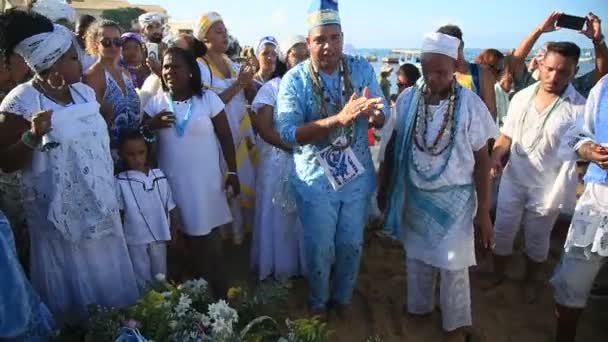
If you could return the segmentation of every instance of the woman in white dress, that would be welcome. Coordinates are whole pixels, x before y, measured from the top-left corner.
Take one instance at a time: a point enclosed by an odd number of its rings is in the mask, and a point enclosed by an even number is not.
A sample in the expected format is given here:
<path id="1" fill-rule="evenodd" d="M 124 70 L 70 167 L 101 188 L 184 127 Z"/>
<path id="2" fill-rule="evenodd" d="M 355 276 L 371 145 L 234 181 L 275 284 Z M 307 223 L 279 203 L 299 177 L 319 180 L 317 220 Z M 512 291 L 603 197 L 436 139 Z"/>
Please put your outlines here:
<path id="1" fill-rule="evenodd" d="M 192 55 L 185 50 L 173 46 L 164 52 L 162 71 L 163 90 L 149 100 L 144 109 L 146 117 L 142 131 L 149 139 L 153 137 L 152 132 L 158 132 L 158 155 L 159 167 L 165 172 L 173 192 L 175 202 L 180 209 L 183 223 L 183 232 L 187 239 L 191 251 L 199 254 L 193 260 L 195 276 L 203 276 L 209 281 L 216 295 L 224 296 L 228 287 L 225 274 L 220 271 L 223 259 L 222 243 L 218 228 L 232 221 L 225 190 L 238 195 L 240 190 L 239 181 L 236 171 L 235 150 L 223 103 L 213 91 L 201 91 L 200 74 L 198 64 Z M 227 177 L 225 183 L 222 171 L 222 154 L 228 167 Z"/>
<path id="2" fill-rule="evenodd" d="M 277 77 L 269 81 L 262 86 L 252 104 L 252 110 L 256 114 L 255 121 L 259 135 L 257 143 L 260 153 L 260 161 L 257 169 L 256 200 L 256 207 L 251 258 L 252 268 L 261 281 L 272 275 L 276 280 L 284 280 L 290 277 L 304 274 L 304 260 L 302 256 L 303 250 L 300 246 L 301 229 L 295 206 L 289 206 L 289 199 L 284 197 L 288 172 L 293 163 L 289 147 L 283 144 L 274 127 L 274 110 L 281 78 Z M 308 51 L 305 38 L 301 36 L 293 36 L 282 45 L 285 61 L 288 69 L 308 58 Z"/>
<path id="3" fill-rule="evenodd" d="M 23 170 L 23 201 L 31 237 L 31 276 L 33 285 L 60 323 L 74 323 L 86 318 L 88 304 L 116 307 L 132 305 L 138 294 L 133 270 L 120 223 L 119 208 L 114 190 L 113 169 L 107 126 L 100 113 L 94 90 L 80 82 L 81 67 L 70 31 L 37 14 L 21 12 L 12 12 L 2 16 L 3 27 L 10 27 L 3 34 L 2 49 L 8 53 L 18 52 L 36 74 L 32 80 L 13 89 L 1 103 L 0 109 L 8 119 L 0 121 L 1 148 L 9 171 Z M 40 129 L 30 129 L 32 122 Z"/>
<path id="4" fill-rule="evenodd" d="M 246 63 L 240 66 L 229 60 L 225 53 L 228 48 L 228 34 L 220 14 L 213 12 L 202 16 L 198 24 L 196 36 L 206 47 L 205 56 L 198 59 L 201 72 L 201 77 L 203 86 L 215 92 L 226 106 L 225 111 L 228 118 L 235 147 L 238 173 L 241 186 L 241 193 L 238 200 L 241 209 L 242 223 L 236 222 L 233 226 L 234 239 L 236 243 L 241 243 L 244 230 L 250 230 L 252 226 L 255 201 L 255 167 L 257 159 L 257 154 L 254 143 L 255 137 L 249 115 L 247 98 L 253 99 L 255 92 L 253 81 L 255 70 L 251 62 Z"/>

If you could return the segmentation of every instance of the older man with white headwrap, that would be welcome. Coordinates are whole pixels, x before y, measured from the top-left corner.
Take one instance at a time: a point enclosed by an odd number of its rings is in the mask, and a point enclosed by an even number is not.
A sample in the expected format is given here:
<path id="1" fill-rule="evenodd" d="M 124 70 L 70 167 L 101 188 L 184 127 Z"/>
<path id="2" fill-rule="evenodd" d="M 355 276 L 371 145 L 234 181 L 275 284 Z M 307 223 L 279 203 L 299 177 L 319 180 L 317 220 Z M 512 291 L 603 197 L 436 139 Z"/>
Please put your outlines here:
<path id="1" fill-rule="evenodd" d="M 475 265 L 473 220 L 479 225 L 486 248 L 492 245 L 492 225 L 489 213 L 490 202 L 489 157 L 486 142 L 497 135 L 497 128 L 487 108 L 479 97 L 469 90 L 459 86 L 453 77 L 460 43 L 458 39 L 439 33 L 424 36 L 421 60 L 424 78 L 415 86 L 405 90 L 397 100 L 397 125 L 387 149 L 385 163 L 389 164 L 381 175 L 382 184 L 379 191 L 382 204 L 387 190 L 391 191 L 388 203 L 387 221 L 392 226 L 402 228 L 404 246 L 407 252 L 407 311 L 415 316 L 433 313 L 436 277 L 440 274 L 440 296 L 443 325 L 448 341 L 465 341 L 461 328 L 472 325 L 468 267 Z"/>

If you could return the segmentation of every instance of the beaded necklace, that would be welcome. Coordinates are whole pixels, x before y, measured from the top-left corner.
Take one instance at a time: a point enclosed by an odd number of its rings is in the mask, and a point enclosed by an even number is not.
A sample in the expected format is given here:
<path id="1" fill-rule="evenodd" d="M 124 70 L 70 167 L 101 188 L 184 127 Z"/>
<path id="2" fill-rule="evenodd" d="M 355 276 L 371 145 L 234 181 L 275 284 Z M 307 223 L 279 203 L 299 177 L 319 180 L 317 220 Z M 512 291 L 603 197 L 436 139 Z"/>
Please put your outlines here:
<path id="1" fill-rule="evenodd" d="M 534 105 L 534 101 L 541 85 L 537 85 L 534 94 L 530 99 L 525 111 L 520 121 L 520 127 L 517 138 L 518 144 L 515 144 L 515 151 L 519 156 L 524 156 L 535 151 L 538 147 L 542 139 L 545 128 L 548 121 L 551 116 L 552 112 L 562 103 L 563 99 L 561 96 L 555 100 L 552 106 L 547 113 L 541 125 L 537 130 L 531 143 L 526 146 L 524 144 L 523 138 L 523 134 L 524 128 L 529 126 L 526 123 L 530 108 Z"/>
<path id="2" fill-rule="evenodd" d="M 409 159 L 413 166 L 414 170 L 424 181 L 429 182 L 437 180 L 445 171 L 452 154 L 453 148 L 455 144 L 455 138 L 459 122 L 459 115 L 455 112 L 459 102 L 458 89 L 455 81 L 453 82 L 448 108 L 444 117 L 444 121 L 440 130 L 432 145 L 428 146 L 427 141 L 428 121 L 425 100 L 425 95 L 428 90 L 425 84 L 422 87 L 418 100 L 418 107 L 416 111 L 416 116 L 413 137 L 414 143 L 411 150 Z M 424 167 L 419 164 L 416 157 L 414 156 L 415 150 L 435 156 L 441 155 L 447 152 L 443 163 L 435 173 L 430 173 L 431 169 L 430 165 Z M 444 147 L 439 148 L 439 143 L 447 130 L 450 125 L 450 136 Z M 419 126 L 423 126 L 422 144 L 418 139 Z"/>
<path id="3" fill-rule="evenodd" d="M 313 92 L 318 105 L 321 118 L 326 118 L 330 116 L 326 103 L 332 101 L 331 97 L 320 76 L 314 68 L 313 64 L 309 60 L 309 69 L 311 76 L 313 87 Z M 344 107 L 344 97 L 349 96 L 354 92 L 347 62 L 341 57 L 339 68 L 340 87 L 339 99 L 333 99 L 335 107 L 335 111 L 338 112 Z M 344 149 L 349 147 L 353 141 L 354 131 L 353 122 L 347 126 L 334 131 L 330 136 L 332 147 L 338 149 Z M 344 144 L 336 145 L 335 142 L 339 137 L 346 137 L 346 141 Z"/>
<path id="4" fill-rule="evenodd" d="M 429 154 L 433 156 L 440 156 L 453 142 L 456 130 L 454 123 L 454 111 L 456 95 L 455 91 L 455 87 L 453 84 L 449 97 L 448 109 L 443 116 L 442 125 L 431 145 L 428 144 L 428 131 L 429 121 L 433 120 L 432 115 L 429 115 L 425 101 L 425 95 L 428 94 L 428 87 L 424 85 L 421 92 L 421 97 L 418 103 L 418 107 L 416 120 L 416 124 L 414 128 L 414 143 L 418 150 Z M 443 147 L 438 147 L 447 130 L 449 125 L 451 130 L 449 139 Z M 418 133 L 422 127 L 422 134 Z"/>

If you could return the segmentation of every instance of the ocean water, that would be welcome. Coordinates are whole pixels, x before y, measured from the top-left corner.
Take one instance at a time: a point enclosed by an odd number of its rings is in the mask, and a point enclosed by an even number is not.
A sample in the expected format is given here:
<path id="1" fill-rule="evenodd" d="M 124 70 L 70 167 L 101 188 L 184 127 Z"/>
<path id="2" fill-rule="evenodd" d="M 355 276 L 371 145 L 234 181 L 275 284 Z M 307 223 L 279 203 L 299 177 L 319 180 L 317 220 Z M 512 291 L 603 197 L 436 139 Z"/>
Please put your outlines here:
<path id="1" fill-rule="evenodd" d="M 375 62 L 371 62 L 377 75 L 379 75 L 383 63 L 382 58 L 389 56 L 393 56 L 398 57 L 399 55 L 391 53 L 391 49 L 355 49 L 349 52 L 357 55 L 366 56 L 374 55 L 379 59 Z M 465 58 L 469 61 L 474 61 L 479 54 L 483 51 L 483 49 L 473 48 L 465 48 Z M 590 61 L 579 63 L 579 70 L 578 75 L 581 75 L 590 71 L 594 68 L 594 62 Z M 391 85 L 391 93 L 397 93 L 396 78 L 396 73 L 399 67 L 399 64 L 391 64 L 394 70 L 390 77 Z M 419 49 L 413 48 L 410 50 L 417 50 Z M 588 52 L 585 49 L 583 53 Z"/>

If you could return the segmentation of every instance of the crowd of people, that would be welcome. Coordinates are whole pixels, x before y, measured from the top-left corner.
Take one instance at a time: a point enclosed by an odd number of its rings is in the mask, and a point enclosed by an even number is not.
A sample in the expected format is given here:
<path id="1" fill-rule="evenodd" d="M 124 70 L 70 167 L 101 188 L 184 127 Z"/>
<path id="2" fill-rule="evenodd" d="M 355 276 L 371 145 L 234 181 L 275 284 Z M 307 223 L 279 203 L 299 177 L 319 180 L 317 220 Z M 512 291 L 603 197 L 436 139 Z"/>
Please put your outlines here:
<path id="1" fill-rule="evenodd" d="M 382 238 L 401 241 L 406 252 L 407 295 L 405 310 L 416 317 L 434 312 L 437 277 L 445 341 L 468 341 L 472 324 L 469 268 L 476 264 L 475 248 L 492 251 L 494 271 L 482 285 L 490 289 L 503 283 L 517 233 L 524 228 L 526 271 L 523 281 L 525 300 L 533 303 L 542 289 L 541 266 L 547 261 L 551 232 L 560 212 L 574 211 L 560 264 L 551 280 L 555 293 L 557 327 L 554 341 L 574 342 L 579 318 L 608 253 L 608 52 L 599 17 L 589 13 L 583 33 L 595 47 L 595 69 L 577 78 L 581 49 L 572 42 L 548 42 L 528 66 L 525 61 L 540 36 L 556 30 L 561 13 L 553 13 L 512 52 L 487 49 L 473 62 L 464 58 L 464 35 L 459 27 L 450 24 L 422 37 L 420 67 L 402 64 L 397 72 L 398 94 L 390 94 L 390 67 L 384 67 L 378 76 L 364 57 L 345 54 L 337 0 L 314 0 L 306 18 L 308 36 L 293 35 L 280 42 L 273 36 L 262 37 L 256 47 L 232 54 L 226 21 L 216 11 L 202 15 L 193 32 L 166 40 L 163 15 L 149 12 L 138 17 L 139 30 L 126 32 L 115 22 L 76 14 L 67 3 L 56 0 L 38 0 L 28 9 L 10 9 L 0 15 L 0 171 L 0 271 L 0 341 L 45 341 L 56 326 L 85 322 L 88 304 L 125 308 L 136 302 L 157 274 L 172 274 L 168 265 L 178 265 L 191 277 L 205 277 L 216 296 L 224 297 L 232 279 L 224 269 L 227 245 L 240 244 L 251 234 L 251 269 L 259 281 L 304 276 L 308 283 L 310 312 L 324 319 L 334 310 L 340 319 L 348 319 L 362 255 L 364 229 L 372 216 L 383 217 Z M 589 162 L 583 195 L 577 200 L 577 162 Z M 176 239 L 190 257 L 169 253 Z M 29 266 L 22 267 L 23 251 L 29 251 Z M 369 145 L 380 145 L 373 155 Z"/>

